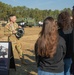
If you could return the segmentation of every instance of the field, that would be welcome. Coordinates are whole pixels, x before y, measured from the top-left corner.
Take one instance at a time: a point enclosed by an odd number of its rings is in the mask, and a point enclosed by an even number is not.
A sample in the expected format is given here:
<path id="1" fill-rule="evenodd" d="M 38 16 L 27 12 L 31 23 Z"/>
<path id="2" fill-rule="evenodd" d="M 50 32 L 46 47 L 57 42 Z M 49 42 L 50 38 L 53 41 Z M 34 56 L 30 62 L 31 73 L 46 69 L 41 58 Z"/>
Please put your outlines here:
<path id="1" fill-rule="evenodd" d="M 16 72 L 14 69 L 10 69 L 10 75 L 37 75 L 37 68 L 35 60 L 34 49 L 34 45 L 39 35 L 39 33 L 41 29 L 41 27 L 30 27 L 32 28 L 26 27 L 25 30 L 25 34 L 22 38 L 21 40 L 23 53 L 24 53 L 24 60 L 27 64 L 28 65 L 21 64 L 21 62 L 18 55 L 17 51 L 12 52 L 14 53 L 15 62 L 16 68 Z M 0 30 L 0 33 L 1 37 L 0 35 L 1 39 L 0 40 L 5 40 L 8 38 L 4 37 L 3 33 L 2 29 L 3 31 L 2 27 Z"/>

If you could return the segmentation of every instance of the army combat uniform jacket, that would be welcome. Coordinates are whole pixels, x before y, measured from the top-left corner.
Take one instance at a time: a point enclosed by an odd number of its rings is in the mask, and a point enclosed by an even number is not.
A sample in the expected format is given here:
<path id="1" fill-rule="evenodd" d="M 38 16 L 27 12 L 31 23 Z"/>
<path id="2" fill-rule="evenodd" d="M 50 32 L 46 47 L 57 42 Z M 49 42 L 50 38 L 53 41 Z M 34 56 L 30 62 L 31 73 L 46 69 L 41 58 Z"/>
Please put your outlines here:
<path id="1" fill-rule="evenodd" d="M 10 24 L 10 23 L 11 22 L 7 23 L 4 29 L 4 35 L 8 37 L 8 42 L 9 40 L 12 44 L 13 50 L 17 49 L 17 50 L 19 54 L 19 56 L 22 56 L 22 49 L 21 51 L 22 47 L 20 40 L 18 40 L 13 32 L 15 30 L 18 28 L 18 24 L 16 23 L 12 24 L 14 25 Z"/>

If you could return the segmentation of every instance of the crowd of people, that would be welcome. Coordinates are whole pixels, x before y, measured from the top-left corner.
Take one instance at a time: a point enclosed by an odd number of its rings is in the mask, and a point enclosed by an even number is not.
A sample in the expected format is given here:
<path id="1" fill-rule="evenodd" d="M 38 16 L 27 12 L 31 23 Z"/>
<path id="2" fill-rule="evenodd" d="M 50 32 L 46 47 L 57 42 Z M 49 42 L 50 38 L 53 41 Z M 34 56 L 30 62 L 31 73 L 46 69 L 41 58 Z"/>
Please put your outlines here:
<path id="1" fill-rule="evenodd" d="M 73 17 L 72 19 L 69 13 L 70 12 L 64 11 L 63 11 L 58 15 L 57 22 L 53 19 L 55 18 L 48 16 L 50 17 L 45 18 L 45 20 L 43 22 L 42 31 L 41 29 L 40 35 L 35 44 L 35 57 L 38 69 L 38 75 L 74 75 L 74 7 L 72 11 L 72 17 Z"/>
<path id="2" fill-rule="evenodd" d="M 56 22 L 54 18 L 50 16 L 44 19 L 42 29 L 40 33 L 40 35 L 35 44 L 35 57 L 38 69 L 38 75 L 72 75 L 70 74 L 74 75 L 74 10 L 73 8 L 72 17 L 73 17 L 72 19 L 69 13 L 70 12 L 64 11 L 63 11 L 58 15 L 57 22 Z M 26 62 L 23 62 L 23 53 L 22 51 L 20 39 L 19 39 L 14 35 L 18 32 L 16 30 L 17 28 L 21 28 L 20 25 L 19 27 L 15 21 L 16 21 L 16 16 L 14 15 L 10 15 L 9 18 L 9 23 L 7 23 L 7 25 L 5 27 L 5 32 L 4 34 L 8 37 L 8 41 L 12 42 L 13 52 L 16 48 L 19 54 L 19 56 L 23 64 L 26 64 Z M 7 32 L 9 33 L 6 33 Z"/>

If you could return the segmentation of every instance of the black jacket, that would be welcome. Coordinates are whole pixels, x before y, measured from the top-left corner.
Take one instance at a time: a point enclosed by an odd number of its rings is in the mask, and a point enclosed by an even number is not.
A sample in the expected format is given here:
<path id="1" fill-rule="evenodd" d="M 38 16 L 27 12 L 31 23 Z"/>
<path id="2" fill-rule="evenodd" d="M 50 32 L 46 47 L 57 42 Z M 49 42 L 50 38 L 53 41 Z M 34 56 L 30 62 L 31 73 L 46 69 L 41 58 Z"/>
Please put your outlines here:
<path id="1" fill-rule="evenodd" d="M 39 56 L 37 51 L 38 47 L 37 43 L 36 41 L 35 48 L 35 53 L 37 65 L 37 67 L 40 67 L 43 71 L 50 72 L 59 73 L 64 71 L 64 64 L 63 59 L 65 55 L 66 51 L 66 47 L 64 39 L 61 37 L 59 37 L 59 40 L 56 52 L 53 58 L 47 57 L 43 57 Z"/>
<path id="2" fill-rule="evenodd" d="M 63 30 L 61 29 L 59 29 L 59 35 L 64 38 L 64 39 L 66 42 L 66 53 L 65 58 L 72 58 L 73 52 L 73 29 L 71 33 L 64 34 Z"/>

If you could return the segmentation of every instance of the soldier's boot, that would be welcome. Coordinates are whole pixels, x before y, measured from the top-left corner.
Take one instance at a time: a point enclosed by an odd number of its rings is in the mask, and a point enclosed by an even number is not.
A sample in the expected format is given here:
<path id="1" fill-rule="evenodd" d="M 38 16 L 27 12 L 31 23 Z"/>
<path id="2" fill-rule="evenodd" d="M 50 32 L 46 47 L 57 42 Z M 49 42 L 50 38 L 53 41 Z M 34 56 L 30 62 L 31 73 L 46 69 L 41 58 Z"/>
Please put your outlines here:
<path id="1" fill-rule="evenodd" d="M 20 55 L 21 62 L 22 64 L 27 65 L 27 62 L 25 62 L 23 53 L 21 57 Z"/>

